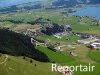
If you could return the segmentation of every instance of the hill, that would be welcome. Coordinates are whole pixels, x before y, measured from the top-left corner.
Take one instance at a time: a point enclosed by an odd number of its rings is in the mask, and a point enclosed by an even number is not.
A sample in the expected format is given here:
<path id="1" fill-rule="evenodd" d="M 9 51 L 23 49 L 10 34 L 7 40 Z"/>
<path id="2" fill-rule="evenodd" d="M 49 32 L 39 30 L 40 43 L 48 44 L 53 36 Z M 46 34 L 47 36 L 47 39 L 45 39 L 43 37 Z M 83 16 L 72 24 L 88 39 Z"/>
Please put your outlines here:
<path id="1" fill-rule="evenodd" d="M 33 9 L 56 9 L 56 8 L 63 8 L 63 7 L 74 7 L 74 6 L 77 6 L 81 4 L 94 4 L 95 5 L 95 4 L 100 4 L 100 0 L 43 0 L 43 1 L 36 1 L 36 2 L 22 3 L 22 4 L 20 3 L 19 5 L 17 4 L 17 5 L 13 5 L 8 7 L 2 8 L 0 9 L 1 12 L 18 12 L 18 11 L 23 11 L 23 10 L 33 10 Z M 26 1 L 27 2 L 27 0 Z M 19 2 L 20 2 L 20 1 Z"/>
<path id="2" fill-rule="evenodd" d="M 30 64 L 30 59 L 28 58 L 23 59 L 23 57 L 18 57 L 7 55 L 8 56 L 7 60 L 3 63 L 2 63 L 4 61 L 5 57 L 4 53 L 0 58 L 0 63 L 1 63 L 3 64 L 0 64 L 0 75 L 63 75 L 61 74 L 58 72 L 59 73 L 55 72 L 51 72 L 51 68 L 49 67 L 51 67 L 51 63 L 45 63 L 33 60 L 32 61 Z"/>
<path id="3" fill-rule="evenodd" d="M 75 61 L 73 58 L 68 55 L 64 55 L 59 53 L 54 52 L 51 50 L 47 48 L 40 46 L 39 46 L 35 48 L 46 54 L 50 60 L 51 61 L 56 63 L 63 64 L 67 62 L 68 64 L 68 62 L 72 62 Z"/>
<path id="4" fill-rule="evenodd" d="M 47 56 L 43 53 L 35 49 L 33 45 L 32 45 L 29 37 L 19 34 L 13 32 L 8 30 L 2 29 L 0 29 L 0 53 L 8 54 L 16 56 L 26 56 L 32 58 L 36 60 L 45 62 L 49 61 Z"/>
<path id="5" fill-rule="evenodd" d="M 31 2 L 40 1 L 42 0 L 23 0 L 25 1 L 21 0 L 1 0 L 0 3 L 0 7 L 8 7 L 9 6 L 21 4 Z"/>

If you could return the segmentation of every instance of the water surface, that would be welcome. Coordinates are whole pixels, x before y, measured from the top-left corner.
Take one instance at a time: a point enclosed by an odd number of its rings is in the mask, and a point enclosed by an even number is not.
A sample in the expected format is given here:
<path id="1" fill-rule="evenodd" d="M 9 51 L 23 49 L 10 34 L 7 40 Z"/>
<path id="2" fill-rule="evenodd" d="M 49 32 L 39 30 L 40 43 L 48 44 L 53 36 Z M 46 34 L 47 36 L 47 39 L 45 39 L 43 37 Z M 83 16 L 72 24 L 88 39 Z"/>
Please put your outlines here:
<path id="1" fill-rule="evenodd" d="M 73 15 L 82 16 L 86 16 L 95 17 L 95 18 L 100 20 L 100 6 L 86 6 L 88 7 L 84 7 L 76 12 L 70 14 Z"/>

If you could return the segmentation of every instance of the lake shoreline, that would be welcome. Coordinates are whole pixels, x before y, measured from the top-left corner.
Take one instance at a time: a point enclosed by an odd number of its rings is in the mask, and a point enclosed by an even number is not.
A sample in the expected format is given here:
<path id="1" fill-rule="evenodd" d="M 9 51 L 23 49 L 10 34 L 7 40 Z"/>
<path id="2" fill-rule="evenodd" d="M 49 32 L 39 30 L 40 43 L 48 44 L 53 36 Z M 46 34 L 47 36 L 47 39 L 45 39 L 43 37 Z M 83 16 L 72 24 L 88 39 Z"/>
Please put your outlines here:
<path id="1" fill-rule="evenodd" d="M 85 6 L 78 10 L 78 11 L 71 13 L 69 13 L 69 15 L 76 16 L 85 17 L 86 16 L 90 18 L 97 19 L 95 20 L 100 20 L 100 13 L 99 15 L 100 11 L 99 8 L 100 10 L 100 6 L 94 5 L 96 6 L 90 5 L 92 6 Z"/>

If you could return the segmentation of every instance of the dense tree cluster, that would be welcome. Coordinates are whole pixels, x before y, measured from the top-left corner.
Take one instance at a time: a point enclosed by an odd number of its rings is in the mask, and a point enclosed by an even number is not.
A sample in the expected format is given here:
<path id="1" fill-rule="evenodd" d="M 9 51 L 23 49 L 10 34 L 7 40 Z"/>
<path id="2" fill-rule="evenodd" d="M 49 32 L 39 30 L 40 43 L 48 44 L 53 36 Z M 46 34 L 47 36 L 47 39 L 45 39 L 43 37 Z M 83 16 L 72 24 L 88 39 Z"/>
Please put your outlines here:
<path id="1" fill-rule="evenodd" d="M 43 53 L 35 49 L 33 45 L 31 43 L 30 38 L 21 34 L 18 34 L 14 32 L 10 31 L 6 29 L 0 29 L 0 53 L 10 54 L 16 56 L 26 56 L 34 59 L 40 61 L 45 62 L 49 61 L 47 56 Z"/>
<path id="2" fill-rule="evenodd" d="M 65 7 L 71 7 L 76 5 L 77 4 L 77 0 L 58 0 L 54 2 L 53 1 L 53 5 L 57 7 L 62 7 L 60 6 Z"/>
<path id="3" fill-rule="evenodd" d="M 63 32 L 64 30 L 64 29 L 63 25 L 59 26 L 58 24 L 54 23 L 53 22 L 53 27 L 49 28 L 51 27 L 46 27 L 46 30 L 42 30 L 42 32 L 48 35 L 51 35 L 59 32 Z"/>

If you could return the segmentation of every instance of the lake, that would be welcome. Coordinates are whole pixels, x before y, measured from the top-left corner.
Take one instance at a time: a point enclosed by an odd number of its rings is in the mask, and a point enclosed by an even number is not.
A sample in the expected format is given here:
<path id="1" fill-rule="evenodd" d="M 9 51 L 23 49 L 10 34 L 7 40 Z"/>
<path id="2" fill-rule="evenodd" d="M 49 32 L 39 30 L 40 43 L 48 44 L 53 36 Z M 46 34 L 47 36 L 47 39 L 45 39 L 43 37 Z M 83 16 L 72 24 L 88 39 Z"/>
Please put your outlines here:
<path id="1" fill-rule="evenodd" d="M 100 20 L 100 6 L 88 6 L 84 7 L 77 11 L 73 13 L 71 13 L 71 15 L 82 16 L 87 16 L 94 17 L 99 20 Z"/>

